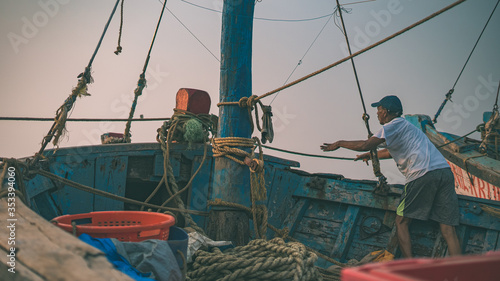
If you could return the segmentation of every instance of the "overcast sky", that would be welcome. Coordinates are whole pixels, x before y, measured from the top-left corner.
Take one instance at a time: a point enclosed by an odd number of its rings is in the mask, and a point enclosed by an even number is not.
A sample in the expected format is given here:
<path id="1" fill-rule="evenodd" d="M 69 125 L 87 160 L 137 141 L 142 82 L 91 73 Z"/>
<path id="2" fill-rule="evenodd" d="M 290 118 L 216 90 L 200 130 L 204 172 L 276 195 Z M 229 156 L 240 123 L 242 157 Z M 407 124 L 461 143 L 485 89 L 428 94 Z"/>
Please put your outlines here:
<path id="1" fill-rule="evenodd" d="M 0 5 L 0 32 L 1 90 L 0 117 L 52 117 L 77 83 L 77 75 L 83 71 L 92 54 L 115 1 L 91 0 L 1 0 Z M 497 0 L 469 0 L 436 18 L 360 56 L 355 59 L 363 93 L 367 105 L 388 94 L 398 95 L 402 100 L 405 114 L 419 114 L 434 115 L 448 90 L 452 87 Z M 135 116 L 154 117 L 168 117 L 172 115 L 177 90 L 184 87 L 197 88 L 209 92 L 212 99 L 211 113 L 218 114 L 221 16 L 222 0 L 169 0 L 162 24 L 149 63 L 148 86 L 138 104 Z M 333 18 L 321 17 L 332 13 L 335 7 L 334 0 L 264 0 L 256 3 L 253 44 L 253 94 L 260 95 L 281 86 L 302 58 L 290 81 L 311 73 L 346 56 L 344 38 Z M 264 105 L 272 102 L 276 140 L 271 145 L 280 148 L 314 154 L 324 154 L 318 147 L 324 142 L 332 142 L 339 139 L 364 139 L 367 135 L 362 119 L 362 108 L 350 63 L 346 63 L 264 100 Z M 92 67 L 95 82 L 89 88 L 91 96 L 77 99 L 71 118 L 127 118 L 134 91 L 162 6 L 159 0 L 125 1 L 122 44 L 123 52 L 118 57 L 114 53 L 118 41 L 119 12 L 115 16 Z M 495 13 L 455 89 L 452 100 L 446 107 L 436 125 L 440 130 L 461 135 L 469 132 L 482 122 L 483 112 L 492 110 L 500 75 L 500 9 Z M 344 17 L 354 52 L 388 36 L 454 2 L 450 0 L 378 0 L 344 6 L 350 11 Z M 22 157 L 32 155 L 38 150 L 42 139 L 51 126 L 51 122 L 22 122 L 0 121 L 0 157 Z M 324 172 L 342 174 L 349 178 L 374 179 L 371 168 L 361 163 L 302 157 L 265 150 L 269 154 L 299 161 L 302 169 L 311 172 Z M 101 134 L 107 132 L 123 132 L 125 123 L 73 123 L 67 123 L 68 134 L 61 143 L 62 147 L 99 144 Z M 134 143 L 155 141 L 156 131 L 162 122 L 141 122 L 132 124 L 132 139 Z M 401 183 L 403 179 L 392 160 L 385 160 L 381 168 L 392 183 Z M 379 129 L 375 109 L 368 108 L 373 132 Z M 355 152 L 340 150 L 325 155 L 355 157 Z M 345 4 L 359 1 L 340 1 Z"/>

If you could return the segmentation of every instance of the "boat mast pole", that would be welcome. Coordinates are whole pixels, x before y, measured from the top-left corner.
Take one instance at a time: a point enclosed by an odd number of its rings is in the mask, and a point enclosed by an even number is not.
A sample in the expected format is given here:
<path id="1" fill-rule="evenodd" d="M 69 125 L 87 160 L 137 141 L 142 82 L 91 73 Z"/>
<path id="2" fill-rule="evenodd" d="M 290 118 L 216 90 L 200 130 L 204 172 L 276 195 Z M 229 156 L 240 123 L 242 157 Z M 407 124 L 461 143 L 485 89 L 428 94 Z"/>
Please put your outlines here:
<path id="1" fill-rule="evenodd" d="M 248 97 L 252 95 L 252 74 L 251 70 L 252 54 L 252 41 L 254 6 L 255 0 L 224 0 L 222 17 L 221 52 L 220 81 L 220 102 L 237 102 L 243 97 Z M 249 207 L 251 203 L 250 196 L 250 176 L 248 167 L 239 164 L 225 157 L 218 157 L 214 160 L 213 189 L 211 196 L 211 200 L 220 199 L 227 202 L 237 203 Z M 244 211 L 227 207 L 213 206 L 209 213 L 208 235 L 215 240 L 232 241 L 237 245 L 244 245 L 248 243 L 249 231 L 249 217 Z M 250 120 L 247 109 L 232 105 L 220 105 L 219 112 L 218 138 L 235 137 L 250 138 L 252 133 Z"/>

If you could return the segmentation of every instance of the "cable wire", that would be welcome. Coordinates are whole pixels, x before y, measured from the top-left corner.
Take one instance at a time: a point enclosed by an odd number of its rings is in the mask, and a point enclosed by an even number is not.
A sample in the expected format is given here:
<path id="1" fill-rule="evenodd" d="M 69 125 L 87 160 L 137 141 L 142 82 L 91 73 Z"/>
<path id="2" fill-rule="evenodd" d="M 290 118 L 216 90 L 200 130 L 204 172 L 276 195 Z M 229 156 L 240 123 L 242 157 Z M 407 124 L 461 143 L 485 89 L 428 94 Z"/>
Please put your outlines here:
<path id="1" fill-rule="evenodd" d="M 283 84 L 284 85 L 286 85 L 291 77 L 299 66 L 301 65 L 303 60 L 308 53 L 319 37 L 327 25 L 330 21 L 334 13 L 331 13 L 328 19 L 321 29 L 319 33 L 317 35 L 304 54 L 299 61 L 290 74 L 286 80 Z M 270 103 L 270 106 L 279 94 L 279 91 L 273 98 Z"/>
<path id="2" fill-rule="evenodd" d="M 286 153 L 303 156 L 321 158 L 331 159 L 342 160 L 355 160 L 355 158 L 339 157 L 330 156 L 320 155 L 310 154 L 292 151 L 278 148 L 262 145 L 262 147 L 273 150 Z"/>
<path id="3" fill-rule="evenodd" d="M 452 87 L 445 96 L 445 98 L 437 111 L 433 120 L 432 119 L 433 123 L 437 123 L 437 119 L 447 102 L 447 101 L 451 100 L 452 95 L 454 91 L 455 87 L 459 80 L 469 61 L 484 32 L 490 21 L 497 7 L 500 2 L 500 0 L 498 0 L 494 8 L 485 24 L 468 57 L 457 78 L 455 82 Z"/>
<path id="4" fill-rule="evenodd" d="M 65 120 L 67 121 L 78 122 L 120 122 L 127 121 L 130 119 L 126 118 L 117 119 L 101 118 L 69 118 Z M 50 121 L 54 121 L 54 118 L 49 118 L 29 117 L 0 117 L 0 121 Z M 168 118 L 145 118 L 131 119 L 131 121 L 163 121 L 170 120 L 169 116 Z"/>

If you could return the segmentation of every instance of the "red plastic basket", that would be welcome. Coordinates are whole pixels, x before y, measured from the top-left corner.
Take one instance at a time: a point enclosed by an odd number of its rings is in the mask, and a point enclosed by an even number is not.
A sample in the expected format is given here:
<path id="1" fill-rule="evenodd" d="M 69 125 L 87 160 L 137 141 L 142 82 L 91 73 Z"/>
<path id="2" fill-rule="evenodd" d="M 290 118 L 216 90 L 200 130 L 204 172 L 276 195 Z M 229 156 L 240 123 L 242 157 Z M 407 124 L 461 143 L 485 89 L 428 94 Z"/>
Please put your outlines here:
<path id="1" fill-rule="evenodd" d="M 342 270 L 341 277 L 341 281 L 440 281 L 447 280 L 451 281 L 455 280 L 464 281 L 496 281 L 500 280 L 500 252 L 493 252 L 480 256 L 464 256 L 435 259 L 411 259 L 401 260 L 383 263 L 374 263 L 352 268 L 346 268 Z"/>
<path id="2" fill-rule="evenodd" d="M 102 212 L 93 212 L 84 214 L 66 215 L 53 219 L 54 224 L 67 231 L 73 234 L 73 223 L 75 228 L 77 236 L 84 233 L 96 238 L 115 238 L 121 241 L 126 241 L 137 242 L 150 239 L 168 240 L 170 227 L 174 225 L 175 221 L 174 217 L 170 215 L 161 213 L 134 211 L 104 211 Z"/>

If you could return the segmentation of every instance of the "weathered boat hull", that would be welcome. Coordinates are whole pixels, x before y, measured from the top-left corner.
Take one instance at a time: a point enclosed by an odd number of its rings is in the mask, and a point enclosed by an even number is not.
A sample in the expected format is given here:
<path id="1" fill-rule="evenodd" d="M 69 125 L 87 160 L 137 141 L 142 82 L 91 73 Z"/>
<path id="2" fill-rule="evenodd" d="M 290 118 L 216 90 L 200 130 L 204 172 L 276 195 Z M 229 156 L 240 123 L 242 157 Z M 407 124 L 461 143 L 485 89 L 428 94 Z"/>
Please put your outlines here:
<path id="1" fill-rule="evenodd" d="M 269 223 L 279 229 L 288 229 L 288 237 L 295 239 L 327 256 L 343 262 L 353 259 L 359 260 L 372 251 L 386 249 L 398 256 L 397 241 L 394 225 L 395 211 L 403 186 L 393 185 L 388 196 L 376 195 L 372 192 L 377 182 L 345 179 L 341 175 L 327 174 L 311 174 L 298 170 L 299 163 L 266 155 L 265 160 L 265 174 Z M 162 178 L 163 172 L 163 154 L 158 143 L 142 144 L 125 144 L 105 145 L 71 148 L 64 148 L 46 153 L 45 169 L 62 177 L 118 195 L 144 201 Z M 75 189 L 36 175 L 27 185 L 27 196 L 34 210 L 48 220 L 60 215 L 109 210 L 135 210 L 139 207 Z M 499 249 L 500 220 L 485 210 L 500 209 L 500 202 L 459 195 L 460 213 L 460 225 L 457 229 L 464 253 L 469 254 Z M 410 229 L 413 240 L 413 250 L 416 256 L 439 257 L 446 255 L 446 244 L 439 231 L 439 226 L 435 222 L 414 221 Z M 210 198 L 213 186 L 212 178 L 214 161 L 209 151 L 207 159 L 186 193 L 181 195 L 188 209 L 208 212 L 207 202 Z M 179 186 L 184 186 L 192 174 L 199 166 L 203 157 L 203 145 L 195 145 L 189 150 L 185 144 L 171 144 L 170 160 Z M 193 215 L 194 221 L 203 228 L 207 229 L 208 217 L 203 215 Z M 151 203 L 160 204 L 169 197 L 164 191 L 152 198 Z M 331 264 L 321 258 L 316 264 L 325 268 Z M 268 237 L 274 237 L 275 233 L 269 230 Z"/>

